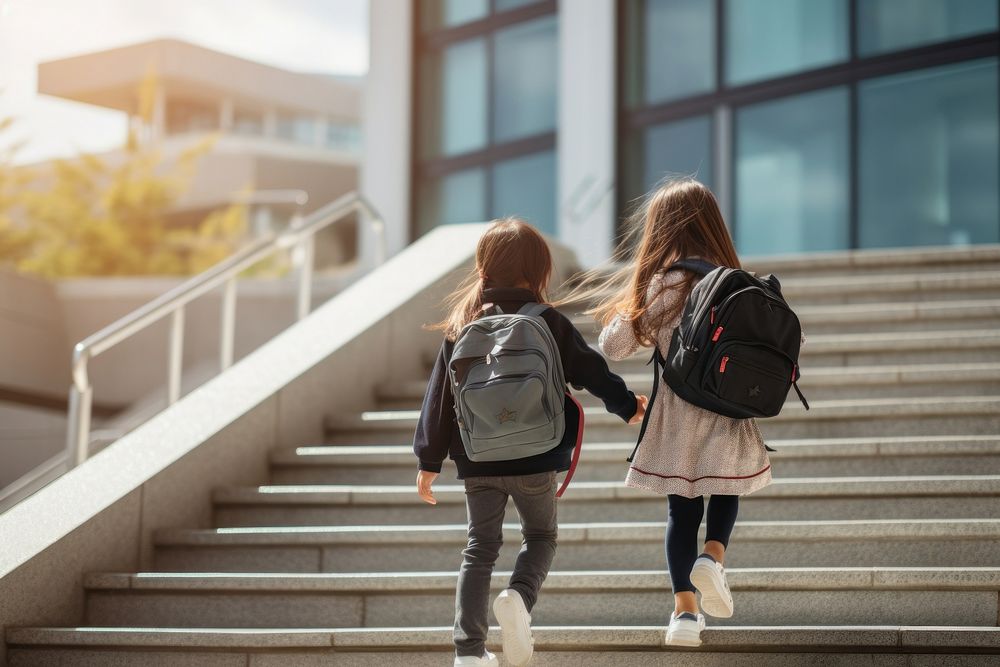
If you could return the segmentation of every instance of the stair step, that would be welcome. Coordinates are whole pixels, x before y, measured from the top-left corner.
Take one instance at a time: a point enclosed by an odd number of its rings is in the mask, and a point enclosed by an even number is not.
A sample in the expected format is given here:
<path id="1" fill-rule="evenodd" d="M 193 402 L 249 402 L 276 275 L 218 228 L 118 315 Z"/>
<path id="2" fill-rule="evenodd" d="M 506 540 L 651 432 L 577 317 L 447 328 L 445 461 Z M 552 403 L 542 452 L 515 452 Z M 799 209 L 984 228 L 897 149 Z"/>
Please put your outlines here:
<path id="1" fill-rule="evenodd" d="M 880 275 L 886 272 L 900 272 L 914 267 L 923 272 L 956 271 L 995 268 L 1000 264 L 1000 244 L 988 244 L 958 248 L 949 246 L 896 249 L 872 249 L 764 257 L 751 257 L 746 260 L 747 269 L 762 273 L 776 273 L 780 275 L 834 276 L 839 279 L 851 275 Z"/>
<path id="2" fill-rule="evenodd" d="M 813 401 L 809 412 L 798 403 L 788 402 L 780 415 L 758 422 L 764 438 L 816 437 L 850 437 L 868 435 L 942 435 L 954 433 L 977 435 L 1000 433 L 1000 396 L 958 396 L 954 397 L 922 397 L 847 399 Z M 405 443 L 411 441 L 419 415 L 417 410 L 370 411 L 355 415 L 327 416 L 326 425 L 330 441 L 335 444 Z M 636 437 L 637 428 L 628 426 L 618 417 L 598 408 L 586 408 L 586 437 L 590 440 L 630 439 Z"/>
<path id="3" fill-rule="evenodd" d="M 422 623 L 441 626 L 453 619 L 456 572 L 426 572 L 422 573 L 309 574 L 189 573 L 92 574 L 83 578 L 87 594 L 85 624 L 100 626 L 276 627 L 411 627 L 417 610 Z M 737 595 L 737 610 L 731 619 L 714 619 L 715 625 L 744 625 L 751 621 L 764 625 L 860 625 L 867 624 L 996 626 L 1000 568 L 861 568 L 734 568 L 726 571 L 731 587 Z M 614 571 L 550 572 L 545 583 L 545 592 L 532 612 L 535 622 L 562 625 L 654 624 L 667 619 L 672 602 L 667 574 L 661 570 Z M 510 572 L 494 572 L 492 588 L 497 592 L 506 586 Z"/>
<path id="4" fill-rule="evenodd" d="M 234 528 L 211 530 L 170 529 L 156 532 L 155 570 L 178 572 L 392 572 L 456 561 L 468 538 L 466 524 L 416 526 L 325 526 L 310 528 Z M 726 562 L 744 567 L 840 566 L 865 564 L 871 566 L 1000 566 L 1000 519 L 951 519 L 947 520 L 783 521 L 737 522 Z M 562 570 L 627 569 L 664 565 L 664 522 L 625 522 L 621 523 L 565 523 L 559 526 L 559 549 L 555 564 Z M 512 523 L 504 525 L 504 548 L 497 567 L 511 569 L 521 543 L 520 525 Z"/>
<path id="5" fill-rule="evenodd" d="M 864 333 L 918 332 L 933 329 L 986 329 L 994 327 L 1000 319 L 1000 299 L 963 299 L 959 300 L 874 303 L 811 305 L 790 303 L 799 318 L 806 337 L 844 333 Z M 599 327 L 590 316 L 576 315 L 570 318 L 573 323 L 590 342 L 595 342 Z M 994 289 L 994 293 L 1000 292 L 999 286 Z"/>
<path id="6" fill-rule="evenodd" d="M 832 334 L 818 334 L 807 331 L 808 340 L 801 352 L 800 360 L 804 369 L 831 366 L 861 366 L 939 363 L 990 363 L 1000 361 L 1000 329 L 994 326 L 980 329 L 941 329 L 922 331 L 900 331 Z M 642 351 L 631 359 L 611 364 L 613 369 L 620 374 L 633 372 L 649 374 L 647 364 L 650 351 Z M 428 368 L 435 362 L 436 350 L 424 358 Z"/>
<path id="7" fill-rule="evenodd" d="M 782 477 L 798 477 L 844 475 L 931 475 L 1000 474 L 1000 436 L 910 436 L 912 437 L 806 439 L 802 440 L 772 440 L 769 444 L 777 450 L 770 455 L 775 474 Z M 373 445 L 363 446 L 333 445 L 274 450 L 271 455 L 271 484 L 404 484 L 412 482 L 416 460 L 409 445 Z M 634 446 L 632 442 L 584 444 L 575 479 L 579 481 L 613 481 L 623 479 L 627 465 L 625 460 Z M 444 478 L 454 478 L 455 472 L 450 461 L 445 461 Z"/>
<path id="8" fill-rule="evenodd" d="M 1000 499 L 1000 476 L 982 475 L 947 476 L 790 478 L 776 479 L 769 486 L 741 499 L 741 517 L 745 520 L 805 520 L 931 518 L 996 518 Z M 436 506 L 421 504 L 412 486 L 289 486 L 227 487 L 214 491 L 216 527 L 260 526 L 377 525 L 460 523 L 466 521 L 464 486 L 449 484 L 435 485 Z M 582 482 L 573 484 L 560 501 L 560 520 L 565 522 L 648 521 L 663 520 L 667 501 L 661 496 L 625 486 L 622 482 Z"/>
<path id="9" fill-rule="evenodd" d="M 811 400 L 842 399 L 893 396 L 1000 395 L 1000 362 L 976 363 L 809 367 L 799 382 L 800 387 Z M 386 383 L 378 388 L 377 398 L 379 410 L 398 410 L 419 409 L 427 384 L 426 380 L 411 380 Z M 651 369 L 647 367 L 644 372 L 632 373 L 622 376 L 628 386 L 636 391 L 648 392 L 652 381 Z M 600 401 L 586 390 L 572 392 L 586 406 L 600 406 Z"/>
<path id="10" fill-rule="evenodd" d="M 703 645 L 699 650 L 665 647 L 663 626 L 533 627 L 536 655 L 533 664 L 642 666 L 664 663 L 670 654 L 683 653 L 686 665 L 730 667 L 738 657 L 741 664 L 796 666 L 842 664 L 867 657 L 881 665 L 897 665 L 888 653 L 902 654 L 897 667 L 939 664 L 942 659 L 953 665 L 989 664 L 1000 650 L 1000 628 L 957 626 L 751 626 L 709 627 L 702 633 Z M 402 629 L 344 628 L 333 629 L 123 628 L 11 628 L 7 632 L 12 667 L 64 665 L 88 666 L 114 664 L 242 666 L 345 664 L 395 667 L 442 665 L 453 651 L 451 626 Z M 487 641 L 489 649 L 500 653 L 500 629 L 491 627 Z M 829 650 L 851 655 L 831 656 Z M 922 655 L 929 660 L 915 663 Z"/>

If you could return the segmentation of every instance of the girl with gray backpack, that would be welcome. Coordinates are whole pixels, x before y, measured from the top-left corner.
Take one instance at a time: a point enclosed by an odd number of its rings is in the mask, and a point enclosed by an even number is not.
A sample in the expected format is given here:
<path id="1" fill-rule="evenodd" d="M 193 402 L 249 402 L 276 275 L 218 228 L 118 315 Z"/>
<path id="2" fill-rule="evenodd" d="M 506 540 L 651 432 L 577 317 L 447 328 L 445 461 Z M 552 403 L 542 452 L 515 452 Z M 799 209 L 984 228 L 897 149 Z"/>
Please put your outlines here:
<path id="1" fill-rule="evenodd" d="M 553 266 L 546 240 L 526 222 L 509 218 L 493 222 L 477 244 L 475 269 L 449 300 L 450 314 L 437 327 L 445 336 L 428 385 L 414 439 L 414 451 L 419 461 L 417 492 L 426 503 L 435 504 L 432 487 L 446 457 L 453 459 L 466 491 L 469 539 L 459 573 L 454 631 L 455 665 L 499 665 L 496 657 L 486 649 L 490 580 L 502 543 L 502 528 L 507 501 L 511 498 L 520 517 L 523 541 L 507 588 L 495 599 L 493 609 L 502 632 L 504 654 L 511 665 L 525 665 L 533 655 L 530 614 L 554 558 L 557 531 L 556 500 L 567 484 L 579 455 L 583 426 L 583 410 L 567 391 L 567 383 L 584 388 L 603 401 L 607 410 L 631 424 L 642 421 L 646 399 L 629 391 L 620 377 L 610 372 L 604 358 L 590 347 L 568 319 L 546 303 L 546 292 Z M 556 473 L 569 470 L 562 489 L 556 490 Z"/>

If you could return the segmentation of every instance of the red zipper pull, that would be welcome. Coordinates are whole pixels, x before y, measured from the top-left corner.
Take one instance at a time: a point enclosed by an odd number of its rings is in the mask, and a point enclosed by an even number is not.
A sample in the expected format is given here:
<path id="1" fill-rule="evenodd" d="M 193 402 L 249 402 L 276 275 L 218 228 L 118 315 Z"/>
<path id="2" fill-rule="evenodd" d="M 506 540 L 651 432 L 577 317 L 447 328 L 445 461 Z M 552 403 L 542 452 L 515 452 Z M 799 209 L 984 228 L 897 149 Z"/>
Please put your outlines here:
<path id="1" fill-rule="evenodd" d="M 715 318 L 715 314 L 716 308 L 713 306 L 710 311 L 710 324 L 714 324 Z"/>
<path id="2" fill-rule="evenodd" d="M 724 356 L 721 361 L 719 371 L 720 373 L 724 373 L 726 368 L 726 366 L 729 360 L 729 356 Z"/>
<path id="3" fill-rule="evenodd" d="M 713 343 L 714 342 L 718 341 L 718 340 L 721 335 L 723 331 L 724 327 L 720 326 L 716 330 L 712 338 Z"/>

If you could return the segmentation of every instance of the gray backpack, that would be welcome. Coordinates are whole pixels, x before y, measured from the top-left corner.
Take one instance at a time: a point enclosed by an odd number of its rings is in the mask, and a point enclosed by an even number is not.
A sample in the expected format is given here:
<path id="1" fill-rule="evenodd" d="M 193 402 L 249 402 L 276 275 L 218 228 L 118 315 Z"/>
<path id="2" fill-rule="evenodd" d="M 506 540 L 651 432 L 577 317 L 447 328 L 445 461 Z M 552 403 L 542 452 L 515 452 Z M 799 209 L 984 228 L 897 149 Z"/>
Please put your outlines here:
<path id="1" fill-rule="evenodd" d="M 468 459 L 478 462 L 514 460 L 548 452 L 561 443 L 565 430 L 564 408 L 565 382 L 561 359 L 555 339 L 541 315 L 549 306 L 529 302 L 515 314 L 504 314 L 494 307 L 493 314 L 482 317 L 465 326 L 456 340 L 449 367 L 458 426 Z"/>

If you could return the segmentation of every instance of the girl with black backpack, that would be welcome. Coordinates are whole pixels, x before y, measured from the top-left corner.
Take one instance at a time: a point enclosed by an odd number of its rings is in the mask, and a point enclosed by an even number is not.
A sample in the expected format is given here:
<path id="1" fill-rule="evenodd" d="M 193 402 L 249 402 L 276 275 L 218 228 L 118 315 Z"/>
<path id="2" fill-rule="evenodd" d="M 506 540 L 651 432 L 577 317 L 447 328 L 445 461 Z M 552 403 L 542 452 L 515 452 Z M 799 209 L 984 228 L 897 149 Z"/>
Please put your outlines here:
<path id="1" fill-rule="evenodd" d="M 739 498 L 769 485 L 772 471 L 764 442 L 754 419 L 736 419 L 705 410 L 679 398 L 659 377 L 645 418 L 642 435 L 626 477 L 626 485 L 668 495 L 666 554 L 675 600 L 666 637 L 669 645 L 698 646 L 705 623 L 695 592 L 701 592 L 701 609 L 708 615 L 727 619 L 733 615 L 733 601 L 723 568 L 725 553 L 738 513 Z M 613 360 L 624 360 L 642 347 L 655 347 L 665 357 L 686 300 L 701 276 L 692 271 L 671 267 L 681 259 L 700 259 L 718 266 L 740 269 L 740 260 L 712 192 L 692 178 L 665 183 L 650 193 L 632 218 L 632 236 L 622 244 L 631 261 L 604 286 L 615 288 L 614 294 L 591 312 L 605 325 L 599 340 L 602 351 Z M 708 500 L 706 540 L 699 556 L 698 533 L 705 509 L 705 495 Z"/>
<path id="2" fill-rule="evenodd" d="M 416 489 L 425 503 L 437 504 L 431 488 L 447 456 L 454 460 L 459 478 L 464 480 L 469 526 L 458 582 L 454 636 L 456 650 L 455 665 L 499 666 L 497 658 L 485 648 L 491 575 L 502 543 L 502 529 L 507 501 L 512 499 L 521 520 L 523 542 L 507 587 L 494 601 L 493 609 L 501 628 L 505 658 L 511 665 L 524 665 L 532 658 L 531 612 L 556 551 L 556 472 L 570 470 L 582 436 L 582 408 L 566 391 L 566 383 L 584 388 L 602 400 L 606 409 L 631 425 L 641 422 L 647 399 L 635 396 L 563 314 L 544 304 L 553 262 L 543 236 L 523 221 L 511 218 L 495 221 L 478 241 L 474 271 L 451 296 L 449 316 L 437 326 L 445 336 L 426 391 L 414 439 L 414 451 L 420 462 Z M 524 368 L 527 352 L 512 343 L 514 325 L 502 330 L 503 336 L 483 347 L 483 338 L 489 334 L 488 322 L 508 323 L 519 316 L 536 318 L 530 326 L 553 342 L 552 363 L 560 368 L 557 414 L 562 435 L 546 451 L 510 459 L 476 449 L 470 433 L 483 428 L 499 438 L 536 431 L 520 429 L 530 409 L 504 388 L 515 384 L 497 385 L 487 395 L 506 399 L 496 404 L 487 397 L 477 401 L 478 413 L 465 412 L 467 395 L 481 389 L 511 369 Z M 464 345 L 471 334 L 480 336 L 478 358 Z M 466 383 L 474 372 L 479 380 L 474 386 Z M 456 412 L 456 394 L 460 394 L 459 408 Z M 521 375 L 509 375 L 512 384 Z"/>

